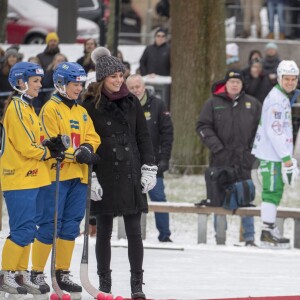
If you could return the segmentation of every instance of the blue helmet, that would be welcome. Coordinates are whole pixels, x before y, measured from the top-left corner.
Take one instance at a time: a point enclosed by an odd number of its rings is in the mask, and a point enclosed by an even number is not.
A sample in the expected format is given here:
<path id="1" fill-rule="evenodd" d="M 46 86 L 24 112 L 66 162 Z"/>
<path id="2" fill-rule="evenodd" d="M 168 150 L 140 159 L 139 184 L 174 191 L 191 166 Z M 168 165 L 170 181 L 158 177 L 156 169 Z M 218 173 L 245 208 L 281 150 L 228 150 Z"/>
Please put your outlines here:
<path id="1" fill-rule="evenodd" d="M 22 79 L 24 83 L 28 83 L 28 78 L 34 76 L 39 76 L 43 77 L 44 76 L 44 72 L 41 66 L 37 64 L 28 62 L 20 62 L 18 63 L 17 63 L 11 68 L 8 79 L 11 86 L 15 89 L 16 86 L 18 86 L 18 80 Z"/>
<path id="2" fill-rule="evenodd" d="M 53 80 L 54 84 L 56 87 L 63 86 L 67 85 L 70 82 L 80 82 L 84 83 L 86 80 L 86 73 L 82 66 L 80 64 L 73 62 L 63 62 L 58 65 L 55 70 L 53 76 Z"/>

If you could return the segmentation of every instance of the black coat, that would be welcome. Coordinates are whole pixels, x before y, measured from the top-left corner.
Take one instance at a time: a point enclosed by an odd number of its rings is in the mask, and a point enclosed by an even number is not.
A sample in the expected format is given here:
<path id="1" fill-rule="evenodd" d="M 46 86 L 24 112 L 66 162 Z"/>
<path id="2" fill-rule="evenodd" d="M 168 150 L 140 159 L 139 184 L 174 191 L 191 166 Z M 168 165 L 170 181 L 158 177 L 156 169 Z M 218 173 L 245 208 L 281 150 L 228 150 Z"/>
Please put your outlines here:
<path id="1" fill-rule="evenodd" d="M 213 96 L 205 103 L 201 112 L 196 126 L 196 130 L 202 141 L 210 150 L 210 166 L 220 167 L 221 166 L 234 166 L 239 169 L 240 180 L 251 178 L 251 169 L 255 159 L 251 152 L 256 132 L 259 122 L 261 111 L 261 103 L 255 98 L 242 92 L 238 99 L 233 101 L 226 95 L 225 91 L 224 84 L 219 84 L 214 87 Z"/>
<path id="2" fill-rule="evenodd" d="M 165 102 L 162 100 L 157 98 L 153 95 L 149 95 L 147 90 L 147 101 L 143 107 L 144 112 L 147 122 L 148 127 L 152 141 L 155 159 L 155 163 L 158 164 L 162 160 L 170 161 L 173 139 L 173 126 L 170 114 L 166 107 Z"/>
<path id="3" fill-rule="evenodd" d="M 159 46 L 155 44 L 147 46 L 141 57 L 140 62 L 140 71 L 142 76 L 144 76 L 153 73 L 163 76 L 170 76 L 170 47 L 168 43 L 165 43 Z"/>
<path id="4" fill-rule="evenodd" d="M 139 212 L 148 212 L 148 206 L 146 194 L 142 194 L 141 183 L 141 165 L 146 164 L 150 165 L 154 164 L 154 159 L 152 145 L 143 111 L 138 99 L 130 93 L 127 97 L 118 100 L 110 101 L 102 94 L 98 110 L 90 100 L 83 103 L 93 121 L 96 131 L 100 135 L 101 143 L 97 152 L 101 159 L 95 170 L 99 181 L 103 189 L 103 195 L 102 200 L 97 202 L 92 201 L 91 208 L 91 213 L 95 215 L 100 214 L 110 214 L 117 216 L 132 214 Z"/>

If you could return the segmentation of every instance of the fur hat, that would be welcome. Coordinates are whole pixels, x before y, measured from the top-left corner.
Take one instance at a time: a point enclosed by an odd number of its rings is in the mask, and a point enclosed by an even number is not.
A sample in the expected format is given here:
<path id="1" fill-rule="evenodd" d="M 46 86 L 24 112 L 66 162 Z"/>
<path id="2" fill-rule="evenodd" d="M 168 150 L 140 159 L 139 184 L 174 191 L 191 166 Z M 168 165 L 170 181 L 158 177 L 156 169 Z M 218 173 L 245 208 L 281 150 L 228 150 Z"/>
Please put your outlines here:
<path id="1" fill-rule="evenodd" d="M 104 78 L 117 72 L 120 72 L 125 73 L 125 67 L 123 63 L 116 57 L 112 56 L 110 52 L 107 48 L 103 47 L 99 47 L 95 49 L 94 49 L 92 53 L 91 54 L 91 58 L 95 65 L 96 75 L 96 80 L 101 82 Z"/>
<path id="2" fill-rule="evenodd" d="M 55 41 L 59 42 L 59 38 L 56 32 L 51 32 L 49 33 L 48 33 L 45 39 L 46 44 L 48 44 L 50 40 L 57 40 Z"/>

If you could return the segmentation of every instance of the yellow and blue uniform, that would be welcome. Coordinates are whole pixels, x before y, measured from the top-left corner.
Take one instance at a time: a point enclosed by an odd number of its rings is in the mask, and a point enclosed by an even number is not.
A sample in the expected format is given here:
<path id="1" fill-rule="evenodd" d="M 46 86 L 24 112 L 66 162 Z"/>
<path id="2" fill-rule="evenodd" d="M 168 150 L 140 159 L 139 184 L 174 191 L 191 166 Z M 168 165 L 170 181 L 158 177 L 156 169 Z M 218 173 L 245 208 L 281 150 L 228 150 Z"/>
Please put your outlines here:
<path id="1" fill-rule="evenodd" d="M 67 99 L 58 93 L 53 95 L 49 101 L 42 108 L 40 114 L 40 119 L 47 138 L 60 134 L 69 136 L 71 141 L 70 147 L 65 153 L 65 160 L 61 163 L 60 178 L 60 184 L 58 204 L 58 225 L 57 230 L 58 234 L 57 247 L 56 268 L 65 270 L 69 269 L 75 239 L 79 234 L 79 226 L 84 216 L 87 191 L 88 167 L 86 164 L 78 164 L 74 155 L 75 150 L 82 144 L 90 144 L 95 152 L 100 144 L 100 137 L 95 131 L 93 123 L 85 108 L 77 104 L 76 101 Z M 56 172 L 56 162 L 53 158 L 46 162 L 51 176 L 52 184 L 41 189 L 38 196 L 37 215 L 37 223 L 39 226 L 33 248 L 32 260 L 33 264 L 33 270 L 39 271 L 43 271 L 45 265 L 50 252 L 53 236 L 54 201 L 56 184 L 55 180 Z"/>
<path id="2" fill-rule="evenodd" d="M 30 104 L 30 100 L 23 96 L 18 95 L 13 97 L 7 108 L 3 122 L 4 130 L 4 135 L 2 141 L 2 155 L 0 160 L 1 186 L 7 206 L 9 217 L 10 235 L 6 242 L 2 255 L 2 270 L 21 270 L 20 264 L 25 268 L 28 263 L 30 244 L 33 240 L 36 232 L 35 214 L 36 210 L 36 200 L 38 193 L 40 187 L 51 184 L 50 175 L 46 166 L 44 160 L 50 157 L 50 151 L 40 143 L 44 134 L 38 117 L 35 113 L 34 109 Z M 13 252 L 14 260 L 9 259 Z"/>

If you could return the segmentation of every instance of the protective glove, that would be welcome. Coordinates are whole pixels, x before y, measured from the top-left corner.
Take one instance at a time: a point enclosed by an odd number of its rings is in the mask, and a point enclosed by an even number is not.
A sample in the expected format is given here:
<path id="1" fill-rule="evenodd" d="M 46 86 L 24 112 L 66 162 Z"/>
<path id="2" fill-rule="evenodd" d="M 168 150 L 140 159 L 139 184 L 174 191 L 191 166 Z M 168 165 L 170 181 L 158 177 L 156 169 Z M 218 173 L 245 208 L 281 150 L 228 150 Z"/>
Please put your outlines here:
<path id="1" fill-rule="evenodd" d="M 292 166 L 288 167 L 285 167 L 283 163 L 282 166 L 282 179 L 285 184 L 289 184 L 292 188 L 293 187 L 297 178 L 299 174 L 299 170 L 297 164 L 297 160 L 293 158 L 292 159 Z"/>
<path id="2" fill-rule="evenodd" d="M 65 157 L 65 153 L 64 152 L 68 149 L 69 145 L 69 137 L 64 135 L 64 136 L 59 135 L 56 137 L 51 137 L 50 139 L 46 139 L 41 143 L 49 149 L 51 158 L 54 158 L 59 161 L 63 161 Z"/>
<path id="3" fill-rule="evenodd" d="M 93 152 L 93 149 L 91 145 L 89 144 L 81 144 L 80 147 L 75 150 L 74 155 L 76 157 L 76 161 L 81 164 L 90 164 Z"/>
<path id="4" fill-rule="evenodd" d="M 91 189 L 91 200 L 95 201 L 99 201 L 102 200 L 103 192 L 103 190 L 98 180 L 95 172 L 92 172 Z"/>
<path id="5" fill-rule="evenodd" d="M 166 160 L 163 159 L 159 161 L 158 166 L 157 176 L 160 177 L 162 177 L 164 172 L 168 170 L 169 168 L 169 162 L 170 161 Z"/>
<path id="6" fill-rule="evenodd" d="M 142 193 L 146 193 L 155 187 L 156 183 L 156 178 L 157 170 L 158 170 L 157 166 L 151 166 L 144 164 L 141 168 L 141 177 Z"/>

